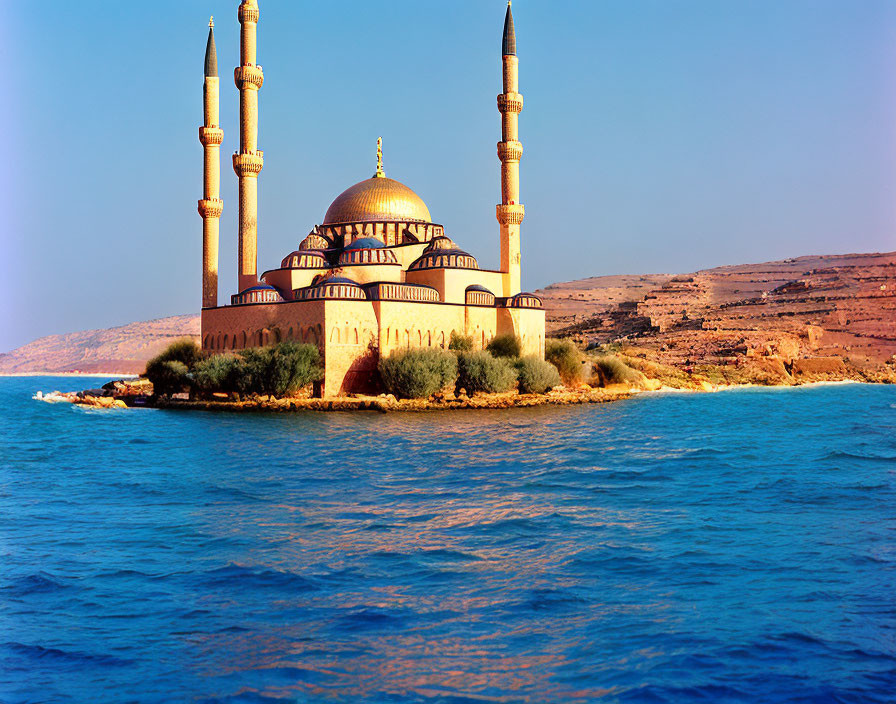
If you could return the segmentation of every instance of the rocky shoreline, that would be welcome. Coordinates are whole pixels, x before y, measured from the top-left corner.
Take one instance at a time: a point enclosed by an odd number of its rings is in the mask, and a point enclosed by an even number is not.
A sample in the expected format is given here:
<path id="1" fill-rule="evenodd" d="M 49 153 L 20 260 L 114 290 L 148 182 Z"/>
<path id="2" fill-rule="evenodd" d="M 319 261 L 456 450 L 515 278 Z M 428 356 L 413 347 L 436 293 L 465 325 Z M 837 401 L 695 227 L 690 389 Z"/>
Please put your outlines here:
<path id="1" fill-rule="evenodd" d="M 323 398 L 273 398 L 232 401 L 169 399 L 159 399 L 152 406 L 172 410 L 193 410 L 235 412 L 287 412 L 308 410 L 329 412 L 344 411 L 370 411 L 385 412 L 521 408 L 550 405 L 569 405 L 612 402 L 628 398 L 637 393 L 634 389 L 620 386 L 619 388 L 604 388 L 556 389 L 546 394 L 481 394 L 473 396 L 442 396 L 431 399 L 396 399 L 393 395 Z"/>

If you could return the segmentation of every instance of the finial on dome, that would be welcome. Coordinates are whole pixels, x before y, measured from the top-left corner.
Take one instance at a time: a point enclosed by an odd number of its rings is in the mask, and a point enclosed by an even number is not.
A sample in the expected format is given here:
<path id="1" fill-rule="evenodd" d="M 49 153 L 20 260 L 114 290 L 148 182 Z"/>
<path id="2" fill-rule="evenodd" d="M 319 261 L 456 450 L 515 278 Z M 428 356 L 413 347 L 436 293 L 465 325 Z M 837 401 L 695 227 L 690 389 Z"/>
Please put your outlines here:
<path id="1" fill-rule="evenodd" d="M 214 21 L 213 16 L 210 16 L 209 24 L 209 28 L 213 28 L 214 26 Z"/>
<path id="2" fill-rule="evenodd" d="M 385 177 L 383 166 L 382 138 L 382 137 L 377 137 L 377 167 L 376 172 L 374 176 L 376 178 L 381 178 Z"/>

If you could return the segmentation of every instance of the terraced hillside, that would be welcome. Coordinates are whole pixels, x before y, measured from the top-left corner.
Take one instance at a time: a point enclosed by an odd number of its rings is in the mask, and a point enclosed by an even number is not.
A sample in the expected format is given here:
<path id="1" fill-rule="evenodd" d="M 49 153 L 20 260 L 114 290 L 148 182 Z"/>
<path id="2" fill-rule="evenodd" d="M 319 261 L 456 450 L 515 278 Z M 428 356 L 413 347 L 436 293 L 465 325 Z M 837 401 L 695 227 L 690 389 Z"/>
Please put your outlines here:
<path id="1" fill-rule="evenodd" d="M 623 340 L 651 350 L 661 362 L 678 366 L 699 363 L 726 363 L 741 357 L 777 356 L 788 362 L 803 358 L 839 358 L 861 367 L 892 363 L 896 352 L 896 252 L 889 253 L 811 256 L 753 265 L 725 266 L 684 275 L 608 276 L 552 285 L 537 293 L 544 298 L 552 334 L 572 336 L 588 344 L 610 343 Z"/>

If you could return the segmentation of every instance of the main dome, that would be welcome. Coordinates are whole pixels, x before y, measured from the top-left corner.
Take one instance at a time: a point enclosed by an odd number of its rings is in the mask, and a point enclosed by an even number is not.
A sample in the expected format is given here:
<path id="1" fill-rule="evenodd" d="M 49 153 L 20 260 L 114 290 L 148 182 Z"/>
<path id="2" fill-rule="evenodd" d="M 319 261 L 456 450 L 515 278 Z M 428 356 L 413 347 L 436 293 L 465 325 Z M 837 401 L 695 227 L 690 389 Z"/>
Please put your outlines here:
<path id="1" fill-rule="evenodd" d="M 431 217 L 427 206 L 413 190 L 398 181 L 382 176 L 375 176 L 353 185 L 338 196 L 330 205 L 324 218 L 323 225 L 329 225 L 358 222 L 400 221 L 431 223 Z"/>

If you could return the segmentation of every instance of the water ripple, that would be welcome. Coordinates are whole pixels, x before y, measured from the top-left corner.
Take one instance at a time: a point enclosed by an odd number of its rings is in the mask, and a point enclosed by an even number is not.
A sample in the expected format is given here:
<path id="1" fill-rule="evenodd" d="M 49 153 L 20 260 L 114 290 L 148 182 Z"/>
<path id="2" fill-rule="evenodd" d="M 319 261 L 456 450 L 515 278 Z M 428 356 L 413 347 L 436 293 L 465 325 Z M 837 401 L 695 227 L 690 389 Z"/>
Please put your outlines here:
<path id="1" fill-rule="evenodd" d="M 0 379 L 0 634 L 0 702 L 230 702 L 890 702 L 896 687 L 896 513 L 896 388 L 858 385 L 697 395 L 649 395 L 605 406 L 436 414 L 294 414 L 244 415 L 156 412 L 87 413 L 30 401 L 34 391 L 84 380 Z"/>

